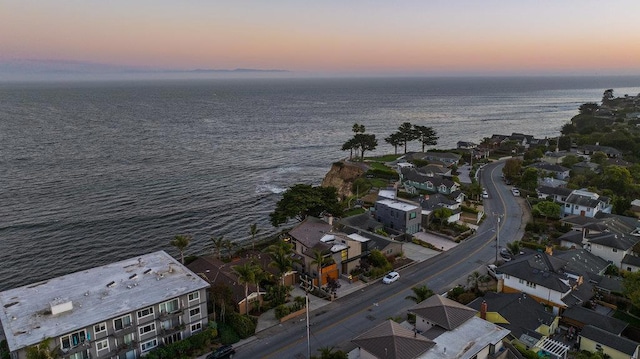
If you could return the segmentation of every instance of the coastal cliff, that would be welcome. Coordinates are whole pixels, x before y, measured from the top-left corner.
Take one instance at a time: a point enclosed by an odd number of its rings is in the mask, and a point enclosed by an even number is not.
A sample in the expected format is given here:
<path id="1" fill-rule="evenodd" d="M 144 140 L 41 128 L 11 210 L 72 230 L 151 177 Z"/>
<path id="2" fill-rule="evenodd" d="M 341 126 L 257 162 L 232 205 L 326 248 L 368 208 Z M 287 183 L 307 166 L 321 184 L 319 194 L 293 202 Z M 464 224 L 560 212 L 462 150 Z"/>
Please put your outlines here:
<path id="1" fill-rule="evenodd" d="M 339 198 L 344 199 L 352 195 L 352 185 L 354 181 L 365 173 L 365 166 L 361 164 L 353 164 L 346 162 L 337 162 L 332 164 L 331 168 L 322 181 L 322 187 L 329 187 L 331 186 L 337 188 L 338 192 Z"/>

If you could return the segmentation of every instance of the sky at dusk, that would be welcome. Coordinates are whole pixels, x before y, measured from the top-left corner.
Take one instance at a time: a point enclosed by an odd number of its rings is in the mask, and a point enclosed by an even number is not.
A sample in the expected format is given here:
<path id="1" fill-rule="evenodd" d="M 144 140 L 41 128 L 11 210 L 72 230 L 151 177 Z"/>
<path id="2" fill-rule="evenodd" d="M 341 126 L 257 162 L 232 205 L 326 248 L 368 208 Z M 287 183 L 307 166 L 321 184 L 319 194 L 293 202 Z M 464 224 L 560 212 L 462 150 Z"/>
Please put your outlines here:
<path id="1" fill-rule="evenodd" d="M 546 0 L 474 0 L 420 1 L 358 0 L 341 1 L 259 0 L 190 0 L 186 1 L 150 0 L 73 1 L 61 0 L 0 0 L 0 61 L 24 59 L 76 61 L 157 69 L 284 69 L 292 71 L 330 73 L 461 74 L 491 74 L 502 73 L 525 74 L 640 74 L 640 1 Z"/>

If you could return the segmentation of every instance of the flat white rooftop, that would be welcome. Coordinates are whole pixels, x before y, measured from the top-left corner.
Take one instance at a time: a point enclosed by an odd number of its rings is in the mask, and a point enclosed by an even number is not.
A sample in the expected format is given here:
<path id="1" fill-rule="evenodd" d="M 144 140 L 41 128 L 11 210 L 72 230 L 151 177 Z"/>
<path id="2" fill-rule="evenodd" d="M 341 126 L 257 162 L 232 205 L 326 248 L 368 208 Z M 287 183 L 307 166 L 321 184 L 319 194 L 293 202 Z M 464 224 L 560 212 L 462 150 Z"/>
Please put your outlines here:
<path id="1" fill-rule="evenodd" d="M 164 251 L 160 251 L 125 260 L 8 290 L 0 293 L 0 318 L 11 352 L 38 343 L 46 338 L 55 337 L 155 304 L 208 287 L 208 283 L 189 270 Z"/>
<path id="2" fill-rule="evenodd" d="M 347 237 L 353 240 L 360 242 L 366 242 L 370 241 L 370 239 L 356 233 L 354 233 L 347 236 Z"/>
<path id="3" fill-rule="evenodd" d="M 409 204 L 409 203 L 392 200 L 388 200 L 384 199 L 386 200 L 381 200 L 377 201 L 377 202 L 385 205 L 391 208 L 392 208 L 404 211 L 417 210 L 419 207 L 415 205 Z"/>

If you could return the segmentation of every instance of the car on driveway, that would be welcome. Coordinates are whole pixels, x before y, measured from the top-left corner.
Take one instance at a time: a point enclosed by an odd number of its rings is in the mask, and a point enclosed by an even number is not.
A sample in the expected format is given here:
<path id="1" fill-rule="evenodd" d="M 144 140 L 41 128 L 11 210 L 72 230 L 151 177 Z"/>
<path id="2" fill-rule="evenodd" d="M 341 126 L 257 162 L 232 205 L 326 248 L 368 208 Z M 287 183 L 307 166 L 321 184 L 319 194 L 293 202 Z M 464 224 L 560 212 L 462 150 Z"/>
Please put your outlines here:
<path id="1" fill-rule="evenodd" d="M 235 351 L 231 345 L 223 345 L 207 356 L 206 359 L 215 359 L 232 358 L 235 353 Z"/>
<path id="2" fill-rule="evenodd" d="M 510 261 L 514 258 L 513 257 L 507 248 L 501 248 L 499 252 L 500 257 L 505 261 Z"/>
<path id="3" fill-rule="evenodd" d="M 516 188 L 512 188 L 512 191 L 511 189 L 513 196 L 520 196 L 520 191 Z"/>
<path id="4" fill-rule="evenodd" d="M 399 273 L 394 271 L 393 272 L 389 272 L 383 279 L 382 282 L 385 284 L 390 284 L 398 280 L 399 278 Z"/>

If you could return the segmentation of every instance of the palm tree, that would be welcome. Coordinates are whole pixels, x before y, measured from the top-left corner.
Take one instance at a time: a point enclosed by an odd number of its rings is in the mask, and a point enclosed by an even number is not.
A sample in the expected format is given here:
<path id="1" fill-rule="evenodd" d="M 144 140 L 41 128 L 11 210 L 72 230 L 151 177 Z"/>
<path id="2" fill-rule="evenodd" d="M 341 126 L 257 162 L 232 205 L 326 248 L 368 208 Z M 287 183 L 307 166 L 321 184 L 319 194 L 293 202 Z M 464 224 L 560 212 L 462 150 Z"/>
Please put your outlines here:
<path id="1" fill-rule="evenodd" d="M 413 301 L 417 303 L 419 303 L 430 297 L 434 295 L 434 292 L 425 285 L 418 287 L 413 287 L 411 288 L 415 295 L 411 295 L 404 298 L 408 299 Z"/>
<path id="2" fill-rule="evenodd" d="M 191 241 L 191 237 L 186 235 L 176 235 L 173 240 L 170 241 L 170 245 L 174 246 L 175 247 L 180 251 L 181 259 L 182 264 L 184 264 L 184 251 Z"/>
<path id="3" fill-rule="evenodd" d="M 486 275 L 482 275 L 477 271 L 473 271 L 467 278 L 467 283 L 472 285 L 472 288 L 474 292 L 478 292 L 480 283 L 486 282 L 488 280 L 487 279 Z"/>
<path id="4" fill-rule="evenodd" d="M 252 249 L 255 249 L 255 238 L 259 230 L 256 223 L 250 225 L 250 233 L 251 237 Z"/>
<path id="5" fill-rule="evenodd" d="M 258 308 L 259 312 L 261 310 L 260 289 L 260 282 L 263 280 L 268 279 L 268 275 L 260 266 L 255 263 L 252 263 L 257 291 L 258 297 Z"/>
<path id="6" fill-rule="evenodd" d="M 235 243 L 230 240 L 224 240 L 223 245 L 223 247 L 227 250 L 228 254 L 229 257 L 231 258 L 233 254 L 233 248 L 235 247 Z"/>
<path id="7" fill-rule="evenodd" d="M 218 237 L 212 236 L 211 239 L 215 248 L 217 254 L 217 258 L 220 259 L 221 255 L 221 251 L 224 246 L 225 246 L 225 241 L 223 236 Z"/>
<path id="8" fill-rule="evenodd" d="M 238 279 L 239 283 L 244 284 L 245 288 L 245 303 L 246 315 L 249 315 L 248 291 L 249 285 L 255 283 L 256 279 L 254 266 L 253 263 L 245 263 L 245 264 L 233 266 L 232 268 L 234 272 L 238 275 Z"/>
<path id="9" fill-rule="evenodd" d="M 292 270 L 294 263 L 300 263 L 299 259 L 295 259 L 292 257 L 293 251 L 293 245 L 287 242 L 283 241 L 279 241 L 267 248 L 268 253 L 270 254 L 272 260 L 268 265 L 275 268 L 279 271 L 283 287 L 284 285 L 284 274 Z"/>
<path id="10" fill-rule="evenodd" d="M 513 242 L 507 243 L 506 246 L 509 252 L 514 256 L 519 254 L 520 250 L 520 243 L 519 241 L 515 241 Z"/>
<path id="11" fill-rule="evenodd" d="M 313 259 L 311 263 L 317 265 L 318 279 L 318 287 L 322 287 L 322 268 L 325 264 L 329 264 L 330 263 L 330 259 L 326 258 L 322 252 L 321 250 L 315 249 L 312 254 Z"/>

